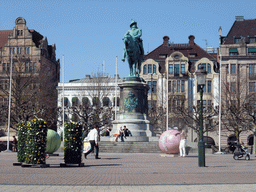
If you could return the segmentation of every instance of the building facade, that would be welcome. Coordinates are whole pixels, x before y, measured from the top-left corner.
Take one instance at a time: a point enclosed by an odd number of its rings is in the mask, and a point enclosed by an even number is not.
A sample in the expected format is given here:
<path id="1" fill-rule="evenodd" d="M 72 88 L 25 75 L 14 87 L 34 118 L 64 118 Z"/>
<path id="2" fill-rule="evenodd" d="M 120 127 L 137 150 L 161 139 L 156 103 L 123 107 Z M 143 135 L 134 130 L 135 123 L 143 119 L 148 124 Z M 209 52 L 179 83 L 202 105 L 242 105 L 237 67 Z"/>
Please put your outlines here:
<path id="1" fill-rule="evenodd" d="M 57 105 L 57 93 L 56 88 L 59 81 L 60 71 L 60 65 L 59 60 L 56 59 L 56 48 L 55 44 L 49 45 L 46 37 L 43 36 L 36 31 L 27 27 L 25 18 L 20 17 L 15 20 L 15 27 L 11 30 L 0 31 L 0 105 L 6 108 L 8 101 L 11 66 L 12 64 L 12 105 L 15 109 L 12 113 L 12 119 L 16 118 L 15 121 L 23 120 L 27 120 L 35 115 L 53 123 L 55 114 L 54 115 Z M 2 119 L 1 126 L 6 127 L 6 121 Z M 43 109 L 48 111 L 49 116 L 48 120 L 46 114 Z M 17 119 L 14 115 L 14 111 L 17 111 Z M 40 110 L 40 114 L 36 112 Z M 22 112 L 18 110 L 24 110 Z"/>
<path id="2" fill-rule="evenodd" d="M 242 109 L 245 104 L 249 104 L 253 108 L 255 109 L 255 103 L 256 99 L 255 95 L 256 75 L 256 19 L 246 19 L 242 16 L 237 16 L 235 21 L 229 31 L 227 36 L 220 36 L 220 42 L 221 44 L 220 49 L 221 77 L 222 101 L 223 111 L 228 110 L 232 107 L 237 108 L 236 115 L 239 116 L 239 109 Z M 222 115 L 222 123 L 223 135 L 225 135 L 222 140 L 222 143 L 226 143 L 230 140 L 235 140 L 237 136 L 234 133 L 230 132 L 228 128 L 225 128 L 225 121 L 227 121 L 228 116 Z M 246 126 L 242 127 L 237 127 L 238 130 L 243 130 L 240 135 L 240 140 L 249 145 L 252 145 L 253 135 L 251 131 L 246 131 L 247 127 Z M 237 116 L 237 121 L 239 119 Z"/>
<path id="3" fill-rule="evenodd" d="M 189 141 L 194 141 L 197 135 L 193 131 L 193 130 L 186 126 L 183 119 L 176 118 L 174 114 L 179 111 L 176 111 L 177 107 L 186 108 L 190 108 L 197 105 L 200 98 L 199 94 L 197 91 L 197 80 L 195 72 L 201 64 L 207 72 L 207 80 L 204 92 L 203 101 L 205 107 L 212 106 L 217 106 L 218 104 L 217 95 L 218 97 L 219 80 L 218 67 L 215 52 L 209 53 L 197 45 L 194 41 L 195 37 L 191 34 L 188 38 L 190 42 L 181 44 L 173 44 L 169 42 L 169 36 L 163 36 L 163 44 L 145 56 L 145 61 L 143 62 L 140 75 L 144 78 L 152 89 L 149 92 L 148 98 L 149 102 L 149 107 L 162 106 L 168 114 L 168 128 L 180 127 L 188 129 L 189 137 Z M 167 106 L 169 106 L 167 112 Z M 161 133 L 162 129 L 159 133 Z"/>
<path id="4" fill-rule="evenodd" d="M 112 112 L 112 120 L 116 119 L 115 118 L 115 113 L 119 111 L 120 90 L 118 84 L 123 81 L 118 75 L 114 78 L 107 75 L 107 76 L 98 75 L 93 77 L 89 75 L 86 75 L 86 78 L 79 79 L 70 81 L 66 83 L 59 83 L 57 88 L 58 94 L 58 107 L 61 108 L 63 107 L 63 96 L 64 98 L 64 107 L 65 112 L 64 121 L 68 122 L 72 120 L 72 113 L 68 112 L 68 108 L 74 106 L 81 106 L 86 101 L 89 106 L 96 106 L 98 103 L 100 107 L 104 108 L 110 108 Z M 63 126 L 59 122 L 58 131 L 60 134 L 63 130 Z M 61 122 L 63 117 L 59 116 L 59 121 Z M 77 120 L 79 122 L 79 116 Z M 117 99 L 115 102 L 115 97 Z"/>

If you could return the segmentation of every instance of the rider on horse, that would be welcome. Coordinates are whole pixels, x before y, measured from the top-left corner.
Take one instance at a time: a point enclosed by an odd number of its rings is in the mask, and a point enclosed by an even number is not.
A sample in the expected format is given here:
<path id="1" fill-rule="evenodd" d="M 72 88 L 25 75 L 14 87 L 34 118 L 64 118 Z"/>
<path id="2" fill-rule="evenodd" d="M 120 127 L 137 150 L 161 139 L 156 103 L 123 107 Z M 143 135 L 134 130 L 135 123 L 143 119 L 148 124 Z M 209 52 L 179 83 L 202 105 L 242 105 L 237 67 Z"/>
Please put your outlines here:
<path id="1" fill-rule="evenodd" d="M 139 54 L 143 56 L 142 59 L 144 59 L 144 51 L 143 47 L 142 40 L 140 37 L 142 36 L 142 30 L 137 28 L 137 21 L 136 23 L 133 19 L 130 25 L 130 27 L 131 29 L 127 31 L 125 35 L 124 34 L 124 38 L 128 36 L 129 34 L 132 37 L 136 44 L 139 48 L 140 52 Z M 123 58 L 122 61 L 125 61 L 126 53 L 126 48 L 124 48 Z"/>

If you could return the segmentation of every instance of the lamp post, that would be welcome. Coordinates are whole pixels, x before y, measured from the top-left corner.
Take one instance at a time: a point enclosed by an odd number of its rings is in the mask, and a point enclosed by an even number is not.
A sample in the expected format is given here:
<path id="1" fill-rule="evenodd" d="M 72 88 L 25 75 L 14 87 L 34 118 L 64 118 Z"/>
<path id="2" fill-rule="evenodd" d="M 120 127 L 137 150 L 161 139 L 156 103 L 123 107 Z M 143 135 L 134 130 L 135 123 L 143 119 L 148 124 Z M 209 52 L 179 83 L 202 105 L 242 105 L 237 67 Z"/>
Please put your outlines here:
<path id="1" fill-rule="evenodd" d="M 198 69 L 195 73 L 197 77 L 197 82 L 200 94 L 200 108 L 199 121 L 200 125 L 199 132 L 198 151 L 198 163 L 199 167 L 205 167 L 205 146 L 203 140 L 203 89 L 206 83 L 206 74 L 207 74 L 205 70 L 204 70 L 202 66 L 198 68 Z"/>

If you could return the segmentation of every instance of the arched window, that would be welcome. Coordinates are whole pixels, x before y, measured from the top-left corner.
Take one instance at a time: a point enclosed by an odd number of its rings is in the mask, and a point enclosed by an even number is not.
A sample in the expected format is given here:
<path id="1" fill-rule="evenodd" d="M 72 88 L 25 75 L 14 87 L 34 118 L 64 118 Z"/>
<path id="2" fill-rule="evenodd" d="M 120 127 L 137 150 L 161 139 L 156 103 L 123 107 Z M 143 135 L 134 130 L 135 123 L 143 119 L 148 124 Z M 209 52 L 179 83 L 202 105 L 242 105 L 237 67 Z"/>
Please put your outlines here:
<path id="1" fill-rule="evenodd" d="M 72 106 L 78 106 L 78 98 L 77 97 L 73 97 L 72 100 Z"/>
<path id="2" fill-rule="evenodd" d="M 104 97 L 103 100 L 103 106 L 107 106 L 105 107 L 109 106 L 110 101 L 108 97 Z"/>
<path id="3" fill-rule="evenodd" d="M 89 101 L 88 97 L 83 97 L 82 100 L 82 105 L 85 106 L 89 106 L 90 105 L 90 101 Z"/>
<path id="4" fill-rule="evenodd" d="M 99 106 L 100 105 L 100 101 L 98 97 L 94 97 L 93 100 L 93 106 Z"/>

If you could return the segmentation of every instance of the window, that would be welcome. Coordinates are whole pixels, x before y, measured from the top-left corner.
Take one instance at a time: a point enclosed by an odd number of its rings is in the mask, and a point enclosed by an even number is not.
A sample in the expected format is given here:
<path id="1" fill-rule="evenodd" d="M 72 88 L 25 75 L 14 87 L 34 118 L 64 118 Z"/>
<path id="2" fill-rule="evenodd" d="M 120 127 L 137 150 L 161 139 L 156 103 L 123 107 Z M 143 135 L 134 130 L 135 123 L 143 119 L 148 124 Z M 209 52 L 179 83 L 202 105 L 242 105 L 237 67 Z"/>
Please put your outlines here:
<path id="1" fill-rule="evenodd" d="M 153 64 L 153 73 L 156 74 L 156 66 L 157 65 Z"/>
<path id="2" fill-rule="evenodd" d="M 88 97 L 83 97 L 82 100 L 82 105 L 85 106 L 89 106 L 90 105 L 90 101 L 89 101 Z"/>
<path id="3" fill-rule="evenodd" d="M 108 97 L 104 97 L 103 100 L 103 106 L 107 106 L 105 107 L 109 106 L 110 102 L 109 98 Z"/>
<path id="4" fill-rule="evenodd" d="M 73 97 L 72 100 L 72 106 L 78 106 L 78 98 L 77 97 Z"/>
<path id="5" fill-rule="evenodd" d="M 181 80 L 181 92 L 184 92 L 185 90 L 185 81 L 183 80 Z"/>
<path id="6" fill-rule="evenodd" d="M 173 74 L 173 65 L 171 63 L 169 66 L 169 74 Z"/>
<path id="7" fill-rule="evenodd" d="M 92 99 L 93 103 L 93 106 L 99 106 L 100 105 L 100 101 L 98 97 L 93 97 L 93 101 Z"/>
<path id="8" fill-rule="evenodd" d="M 204 62 L 203 64 L 199 64 L 198 66 L 198 70 L 200 67 L 203 67 L 203 70 L 207 71 L 206 68 L 206 64 Z"/>
<path id="9" fill-rule="evenodd" d="M 151 82 L 152 81 L 148 81 L 149 90 L 148 93 L 151 93 L 152 90 L 152 86 L 150 85 L 152 85 Z"/>
<path id="10" fill-rule="evenodd" d="M 176 82 L 174 81 L 172 81 L 172 92 L 176 92 Z"/>
<path id="11" fill-rule="evenodd" d="M 207 67 L 207 73 L 211 73 L 211 66 L 208 62 Z"/>
<path id="12" fill-rule="evenodd" d="M 240 44 L 241 42 L 241 38 L 235 38 L 234 41 L 235 44 Z"/>
<path id="13" fill-rule="evenodd" d="M 156 88 L 157 82 L 155 81 L 153 81 L 152 93 L 156 93 Z"/>
<path id="14" fill-rule="evenodd" d="M 211 80 L 207 81 L 207 92 L 210 93 L 211 93 Z"/>
<path id="15" fill-rule="evenodd" d="M 255 92 L 255 82 L 249 82 L 249 91 L 251 92 Z"/>
<path id="16" fill-rule="evenodd" d="M 236 65 L 235 64 L 231 64 L 230 74 L 231 72 L 231 74 L 235 74 L 236 72 Z"/>
<path id="17" fill-rule="evenodd" d="M 256 38 L 254 37 L 249 39 L 250 41 L 250 45 L 252 43 L 256 43 Z"/>
<path id="18" fill-rule="evenodd" d="M 149 74 L 152 73 L 152 65 L 150 65 L 152 64 L 148 65 L 148 72 Z"/>
<path id="19" fill-rule="evenodd" d="M 256 48 L 248 48 L 248 55 L 256 55 Z"/>
<path id="20" fill-rule="evenodd" d="M 207 109 L 210 113 L 212 110 L 212 100 L 207 100 Z"/>
<path id="21" fill-rule="evenodd" d="M 254 64 L 250 64 L 249 67 L 249 77 L 255 77 L 255 67 L 256 65 Z"/>
<path id="22" fill-rule="evenodd" d="M 143 74 L 147 74 L 147 65 L 144 65 L 143 70 Z"/>
<path id="23" fill-rule="evenodd" d="M 236 92 L 236 83 L 235 82 L 231 82 L 230 86 L 231 84 L 230 89 L 230 90 L 232 93 Z"/>
<path id="24" fill-rule="evenodd" d="M 203 102 L 203 111 L 207 110 L 206 109 L 206 100 L 201 101 Z M 197 100 L 197 107 L 200 109 L 201 104 L 200 106 L 201 103 L 200 100 Z"/>
<path id="25" fill-rule="evenodd" d="M 229 54 L 230 56 L 234 55 L 238 55 L 238 53 L 237 48 L 230 48 L 229 50 Z"/>
<path id="26" fill-rule="evenodd" d="M 185 64 L 181 64 L 181 74 L 184 74 L 185 72 Z"/>
<path id="27" fill-rule="evenodd" d="M 180 66 L 179 64 L 175 64 L 174 67 L 174 75 L 179 75 L 180 71 L 180 68 L 179 70 Z"/>
<path id="28" fill-rule="evenodd" d="M 33 63 L 33 72 L 36 73 L 37 71 L 37 63 Z"/>
<path id="29" fill-rule="evenodd" d="M 26 47 L 25 50 L 25 54 L 30 54 L 30 47 Z"/>
<path id="30" fill-rule="evenodd" d="M 23 34 L 23 30 L 17 30 L 17 36 L 22 36 Z"/>
<path id="31" fill-rule="evenodd" d="M 15 54 L 15 48 L 10 48 L 10 54 Z"/>
<path id="32" fill-rule="evenodd" d="M 180 92 L 180 80 L 178 80 L 177 83 L 177 92 Z"/>
<path id="33" fill-rule="evenodd" d="M 17 49 L 17 54 L 22 54 L 22 49 L 23 48 L 19 47 Z"/>
<path id="34" fill-rule="evenodd" d="M 8 63 L 3 63 L 3 67 L 2 71 L 6 73 L 9 73 L 10 71 L 10 64 Z"/>
<path id="35" fill-rule="evenodd" d="M 169 92 L 173 91 L 171 90 L 172 86 L 171 87 L 172 82 L 170 80 L 168 83 L 168 92 Z"/>

